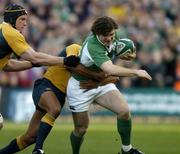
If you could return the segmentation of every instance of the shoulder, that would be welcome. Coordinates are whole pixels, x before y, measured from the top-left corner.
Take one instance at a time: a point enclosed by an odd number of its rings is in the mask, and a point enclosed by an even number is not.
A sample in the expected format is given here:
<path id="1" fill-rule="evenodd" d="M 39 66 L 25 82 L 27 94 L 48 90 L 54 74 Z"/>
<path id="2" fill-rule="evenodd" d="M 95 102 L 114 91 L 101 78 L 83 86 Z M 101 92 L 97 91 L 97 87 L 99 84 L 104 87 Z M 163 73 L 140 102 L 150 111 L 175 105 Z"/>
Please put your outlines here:
<path id="1" fill-rule="evenodd" d="M 73 49 L 78 50 L 82 47 L 81 46 L 77 44 L 74 44 L 70 45 L 66 47 L 66 51 L 69 50 Z"/>
<path id="2" fill-rule="evenodd" d="M 97 38 L 94 36 L 92 36 L 88 38 L 87 43 L 87 47 L 90 52 L 95 50 L 98 51 L 105 51 L 106 50 L 103 44 L 99 42 Z"/>
<path id="3" fill-rule="evenodd" d="M 10 25 L 6 23 L 3 23 L 2 26 L 2 30 L 3 36 L 7 39 L 9 39 L 14 38 L 12 39 L 16 38 L 14 37 L 19 38 L 17 37 L 22 38 L 24 39 L 24 36 L 18 31 Z"/>
<path id="4" fill-rule="evenodd" d="M 66 50 L 67 56 L 72 55 L 78 55 L 80 50 L 81 46 L 77 44 L 73 44 L 68 46 L 67 45 Z"/>

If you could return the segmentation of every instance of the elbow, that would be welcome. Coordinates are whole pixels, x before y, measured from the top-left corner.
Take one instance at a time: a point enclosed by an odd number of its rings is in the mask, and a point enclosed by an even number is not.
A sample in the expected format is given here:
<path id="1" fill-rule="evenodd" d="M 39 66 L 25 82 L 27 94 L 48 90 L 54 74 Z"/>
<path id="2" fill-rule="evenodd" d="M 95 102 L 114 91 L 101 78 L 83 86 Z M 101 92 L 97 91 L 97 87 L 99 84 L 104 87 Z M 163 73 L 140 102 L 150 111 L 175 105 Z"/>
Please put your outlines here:
<path id="1" fill-rule="evenodd" d="M 8 72 L 13 71 L 13 66 L 15 66 L 15 63 L 14 65 L 13 60 L 9 60 L 7 64 L 4 66 L 2 70 L 5 72 Z"/>
<path id="2" fill-rule="evenodd" d="M 116 73 L 113 71 L 114 70 L 108 67 L 107 68 L 103 70 L 108 76 L 110 75 L 114 75 Z"/>
<path id="3" fill-rule="evenodd" d="M 106 62 L 101 65 L 101 69 L 108 75 L 114 75 L 115 73 L 115 69 L 116 71 L 115 65 L 111 63 L 113 62 L 109 61 L 107 62 Z"/>
<path id="4" fill-rule="evenodd" d="M 113 67 L 108 69 L 105 71 L 108 75 L 116 76 L 120 76 L 119 72 L 120 71 L 115 68 L 117 67 Z"/>

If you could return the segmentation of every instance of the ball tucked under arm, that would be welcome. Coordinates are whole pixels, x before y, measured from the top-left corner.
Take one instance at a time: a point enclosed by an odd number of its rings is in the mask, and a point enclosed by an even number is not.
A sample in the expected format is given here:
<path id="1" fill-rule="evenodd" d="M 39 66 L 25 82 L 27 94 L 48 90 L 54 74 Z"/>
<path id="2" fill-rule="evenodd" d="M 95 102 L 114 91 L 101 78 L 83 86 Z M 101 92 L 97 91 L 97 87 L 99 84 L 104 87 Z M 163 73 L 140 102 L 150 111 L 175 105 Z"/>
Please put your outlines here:
<path id="1" fill-rule="evenodd" d="M 125 38 L 123 39 L 118 39 L 115 43 L 115 56 L 122 59 L 127 60 L 131 60 L 135 58 L 136 56 L 136 49 L 133 41 L 129 39 Z"/>

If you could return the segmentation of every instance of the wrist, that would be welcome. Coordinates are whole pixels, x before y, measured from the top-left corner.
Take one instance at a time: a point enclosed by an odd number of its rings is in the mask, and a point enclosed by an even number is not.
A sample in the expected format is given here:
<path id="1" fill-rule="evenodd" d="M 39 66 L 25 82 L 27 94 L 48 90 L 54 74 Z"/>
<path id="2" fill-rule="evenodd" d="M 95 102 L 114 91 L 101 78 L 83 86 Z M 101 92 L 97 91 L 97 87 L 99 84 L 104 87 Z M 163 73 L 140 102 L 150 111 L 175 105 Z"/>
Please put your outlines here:
<path id="1" fill-rule="evenodd" d="M 134 75 L 139 76 L 139 70 L 134 69 L 136 70 L 134 70 Z"/>
<path id="2" fill-rule="evenodd" d="M 67 60 L 66 61 L 66 57 L 64 57 L 62 61 L 63 65 L 65 65 Z"/>

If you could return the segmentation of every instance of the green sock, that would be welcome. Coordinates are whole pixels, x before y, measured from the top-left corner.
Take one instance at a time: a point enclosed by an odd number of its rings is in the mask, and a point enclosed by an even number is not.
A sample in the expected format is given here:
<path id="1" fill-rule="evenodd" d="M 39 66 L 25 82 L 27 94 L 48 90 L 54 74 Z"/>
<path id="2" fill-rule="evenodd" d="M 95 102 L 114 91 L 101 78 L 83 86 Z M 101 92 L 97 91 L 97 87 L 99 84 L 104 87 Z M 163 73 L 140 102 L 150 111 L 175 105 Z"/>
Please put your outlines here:
<path id="1" fill-rule="evenodd" d="M 117 119 L 117 128 L 119 133 L 121 137 L 122 143 L 124 145 L 130 145 L 131 133 L 131 119 L 126 120 L 122 119 Z"/>
<path id="2" fill-rule="evenodd" d="M 75 136 L 73 132 L 72 132 L 70 136 L 71 143 L 73 154 L 79 154 L 80 148 L 83 141 L 83 137 L 81 137 Z"/>

